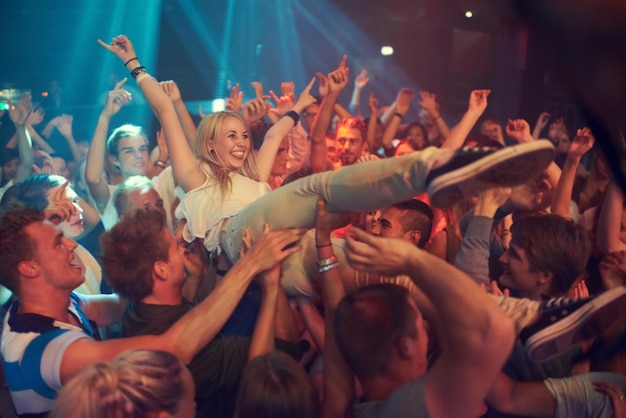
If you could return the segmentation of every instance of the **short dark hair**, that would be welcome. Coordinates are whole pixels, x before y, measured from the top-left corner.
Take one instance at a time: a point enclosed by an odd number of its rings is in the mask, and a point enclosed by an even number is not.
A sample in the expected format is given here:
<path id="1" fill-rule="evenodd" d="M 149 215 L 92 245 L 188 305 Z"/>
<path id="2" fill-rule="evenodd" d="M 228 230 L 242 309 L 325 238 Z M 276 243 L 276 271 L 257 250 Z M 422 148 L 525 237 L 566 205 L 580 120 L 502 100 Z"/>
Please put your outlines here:
<path id="1" fill-rule="evenodd" d="M 319 402 L 314 389 L 304 369 L 293 358 L 282 352 L 274 351 L 251 360 L 243 371 L 236 400 L 236 417 L 241 418 L 246 418 L 250 417 L 259 418 L 286 417 L 313 418 L 319 417 Z"/>
<path id="2" fill-rule="evenodd" d="M 401 225 L 405 232 L 414 230 L 419 231 L 421 235 L 420 239 L 416 245 L 420 249 L 424 248 L 430 237 L 432 230 L 432 224 L 434 216 L 433 212 L 429 205 L 417 199 L 412 199 L 410 200 L 398 203 L 391 206 L 402 212 L 399 218 Z"/>
<path id="3" fill-rule="evenodd" d="M 19 275 L 18 266 L 20 262 L 27 260 L 32 260 L 36 258 L 36 241 L 25 232 L 25 228 L 34 223 L 44 221 L 44 212 L 23 207 L 13 209 L 0 214 L 0 267 L 0 283 L 11 291 L 19 296 Z"/>
<path id="4" fill-rule="evenodd" d="M 397 339 L 402 336 L 417 338 L 416 313 L 409 303 L 409 293 L 406 288 L 393 284 L 376 284 L 369 286 L 363 287 L 345 296 L 338 306 L 334 317 L 335 335 L 339 349 L 348 364 L 359 378 L 368 378 L 383 375 L 389 370 L 391 354 Z"/>
<path id="5" fill-rule="evenodd" d="M 153 289 L 152 269 L 156 261 L 169 261 L 169 245 L 163 237 L 165 222 L 161 213 L 153 209 L 139 209 L 124 216 L 113 228 L 102 235 L 100 240 L 102 249 L 101 264 L 103 275 L 114 291 L 122 297 L 131 301 L 139 301 L 150 295 Z"/>
<path id="6" fill-rule="evenodd" d="M 511 243 L 523 249 L 528 258 L 531 271 L 553 273 L 554 277 L 551 284 L 551 291 L 558 295 L 568 291 L 576 279 L 585 269 L 591 250 L 590 240 L 586 231 L 572 220 L 553 214 L 527 216 L 514 222 L 511 228 L 512 239 Z"/>

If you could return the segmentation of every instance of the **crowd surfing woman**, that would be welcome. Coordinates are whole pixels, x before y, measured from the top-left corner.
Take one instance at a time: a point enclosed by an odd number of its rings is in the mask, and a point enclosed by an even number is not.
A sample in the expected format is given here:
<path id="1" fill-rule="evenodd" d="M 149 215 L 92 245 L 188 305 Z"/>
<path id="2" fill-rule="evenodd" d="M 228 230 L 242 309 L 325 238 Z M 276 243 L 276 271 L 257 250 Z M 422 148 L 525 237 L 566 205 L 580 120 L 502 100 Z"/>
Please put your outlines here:
<path id="1" fill-rule="evenodd" d="M 512 148 L 509 153 L 491 154 L 478 161 L 474 158 L 475 170 L 469 170 L 465 177 L 445 175 L 426 179 L 433 168 L 446 172 L 454 159 L 454 151 L 431 148 L 399 158 L 369 162 L 310 176 L 271 191 L 267 183 L 277 151 L 282 140 L 299 120 L 299 113 L 316 101 L 310 92 L 315 80 L 310 81 L 292 108 L 268 130 L 257 156 L 252 152 L 250 130 L 245 120 L 236 112 L 218 112 L 205 116 L 198 128 L 193 152 L 187 142 L 173 104 L 156 80 L 149 75 L 138 59 L 131 41 L 125 35 L 119 35 L 109 44 L 97 41 L 121 60 L 134 78 L 163 127 L 170 155 L 174 177 L 183 192 L 176 218 L 188 220 L 184 236 L 187 242 L 200 237 L 209 252 L 223 251 L 232 263 L 238 261 L 244 229 L 249 229 L 252 239 L 261 234 L 266 222 L 274 229 L 313 227 L 318 196 L 324 197 L 330 211 L 373 211 L 397 202 L 407 200 L 429 189 L 433 204 L 450 203 L 449 193 L 473 194 L 477 188 L 493 187 L 493 183 L 517 184 L 544 167 L 552 157 L 554 149 L 535 144 Z M 347 81 L 349 71 L 344 57 L 339 68 L 327 75 L 331 87 Z M 302 260 L 301 254 L 298 263 L 317 263 L 317 258 L 313 242 L 311 260 Z M 507 171 L 494 176 L 493 170 Z"/>

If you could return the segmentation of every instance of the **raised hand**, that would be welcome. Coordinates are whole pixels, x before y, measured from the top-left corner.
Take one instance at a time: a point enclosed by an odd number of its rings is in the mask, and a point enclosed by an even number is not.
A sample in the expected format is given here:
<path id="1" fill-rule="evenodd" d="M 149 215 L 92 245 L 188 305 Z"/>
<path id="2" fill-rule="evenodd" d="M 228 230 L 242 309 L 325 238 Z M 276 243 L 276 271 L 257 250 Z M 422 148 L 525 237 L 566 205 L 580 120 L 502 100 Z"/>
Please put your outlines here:
<path id="1" fill-rule="evenodd" d="M 607 382 L 593 382 L 594 388 L 596 391 L 604 394 L 608 396 L 612 405 L 613 409 L 613 418 L 626 418 L 626 406 L 624 403 L 624 393 L 621 388 L 621 387 L 613 383 Z"/>
<path id="2" fill-rule="evenodd" d="M 36 126 L 42 122 L 45 115 L 45 111 L 42 107 L 38 107 L 32 111 L 29 115 L 26 122 L 26 125 L 32 126 Z"/>
<path id="3" fill-rule="evenodd" d="M 595 142 L 595 138 L 588 127 L 577 130 L 577 134 L 573 139 L 567 153 L 575 157 L 580 158 L 592 148 Z"/>
<path id="4" fill-rule="evenodd" d="M 35 174 L 43 174 L 58 175 L 58 172 L 51 156 L 47 153 L 43 151 L 36 151 L 35 156 L 41 159 L 41 167 L 35 164 L 34 163 L 32 167 Z"/>
<path id="5" fill-rule="evenodd" d="M 269 225 L 266 223 L 264 227 L 264 232 L 248 250 L 239 262 L 241 262 L 244 258 L 246 263 L 251 263 L 255 265 L 259 272 L 272 268 L 283 260 L 288 256 L 300 250 L 302 246 L 298 243 L 306 230 L 305 228 L 286 229 L 274 231 L 269 231 Z"/>
<path id="6" fill-rule="evenodd" d="M 313 77 L 308 84 L 300 94 L 296 103 L 293 107 L 296 112 L 301 113 L 305 109 L 312 104 L 316 103 L 316 97 L 312 96 L 310 92 L 315 82 L 315 77 Z"/>
<path id="7" fill-rule="evenodd" d="M 350 223 L 350 212 L 328 212 L 325 200 L 321 197 L 319 197 L 317 202 L 315 228 L 316 236 L 323 237 L 328 237 L 334 230 L 345 226 Z"/>
<path id="8" fill-rule="evenodd" d="M 473 90 L 470 94 L 468 109 L 468 111 L 474 114 L 479 116 L 483 114 L 488 104 L 487 98 L 491 91 L 491 90 L 486 89 L 484 90 Z"/>
<path id="9" fill-rule="evenodd" d="M 9 105 L 9 109 L 8 113 L 11 120 L 16 126 L 25 126 L 29 115 L 33 111 L 33 106 L 31 97 L 30 93 L 24 93 L 21 97 L 18 103 L 14 107 L 11 100 L 7 99 Z"/>
<path id="10" fill-rule="evenodd" d="M 414 93 L 413 89 L 407 88 L 401 88 L 397 95 L 396 102 L 396 108 L 399 113 L 404 114 L 408 111 L 410 107 L 410 103 L 414 97 Z"/>
<path id="11" fill-rule="evenodd" d="M 376 99 L 373 92 L 371 92 L 369 97 L 368 104 L 370 111 L 371 114 L 377 116 L 378 114 L 379 107 L 379 103 L 378 99 Z"/>
<path id="12" fill-rule="evenodd" d="M 385 275 L 392 276 L 405 273 L 408 267 L 406 264 L 409 259 L 412 252 L 418 251 L 415 246 L 407 241 L 400 239 L 382 238 L 373 236 L 360 229 L 355 227 L 350 227 L 346 236 L 346 253 L 347 259 L 351 266 L 357 270 L 377 273 Z M 351 233 L 354 237 L 350 236 Z"/>
<path id="13" fill-rule="evenodd" d="M 551 114 L 547 112 L 542 112 L 539 116 L 536 123 L 536 127 L 535 129 L 539 131 L 539 132 L 544 129 L 547 125 L 551 116 Z"/>
<path id="14" fill-rule="evenodd" d="M 57 129 L 61 135 L 67 138 L 72 136 L 72 131 L 73 115 L 62 114 L 59 118 L 57 125 Z"/>
<path id="15" fill-rule="evenodd" d="M 295 98 L 295 83 L 293 82 L 281 82 L 281 96 L 285 96 L 294 95 Z"/>
<path id="16" fill-rule="evenodd" d="M 276 104 L 276 107 L 269 110 L 270 112 L 275 113 L 282 116 L 289 110 L 293 107 L 296 101 L 295 94 L 291 93 L 287 95 L 283 95 L 279 97 L 270 89 L 270 95 Z"/>
<path id="17" fill-rule="evenodd" d="M 242 108 L 243 100 L 243 92 L 239 91 L 240 86 L 238 82 L 231 90 L 230 96 L 227 100 L 226 105 L 226 109 L 231 111 L 238 112 Z"/>
<path id="18" fill-rule="evenodd" d="M 613 252 L 604 256 L 599 265 L 599 270 L 603 285 L 607 289 L 611 289 L 620 286 L 626 285 L 626 251 L 621 251 L 619 252 Z"/>
<path id="19" fill-rule="evenodd" d="M 58 224 L 69 219 L 77 213 L 77 208 L 71 200 L 66 197 L 66 190 L 69 184 L 67 180 L 54 195 L 53 199 L 44 210 L 46 218 L 55 224 Z"/>
<path id="20" fill-rule="evenodd" d="M 339 94 L 346 86 L 348 82 L 349 78 L 349 69 L 346 65 L 347 59 L 347 55 L 344 55 L 340 63 L 339 67 L 335 70 L 328 74 L 328 93 L 332 93 Z"/>
<path id="21" fill-rule="evenodd" d="M 117 83 L 112 90 L 108 92 L 107 99 L 102 113 L 110 118 L 114 115 L 120 110 L 123 105 L 131 101 L 132 97 L 130 93 L 121 87 L 126 83 L 127 79 L 128 78 L 124 78 Z"/>
<path id="22" fill-rule="evenodd" d="M 119 35 L 111 39 L 111 44 L 108 44 L 99 39 L 97 41 L 100 45 L 114 54 L 125 64 L 129 59 L 136 58 L 137 56 L 131 41 L 124 35 Z"/>
<path id="23" fill-rule="evenodd" d="M 523 119 L 509 120 L 506 125 L 505 130 L 507 134 L 510 138 L 515 139 L 519 143 L 529 142 L 533 140 L 530 131 L 530 127 L 528 123 Z"/>
<path id="24" fill-rule="evenodd" d="M 320 72 L 316 72 L 316 76 L 319 81 L 319 85 L 318 89 L 319 95 L 323 97 L 327 95 L 328 91 L 328 79 L 325 75 Z"/>
<path id="25" fill-rule="evenodd" d="M 182 99 L 180 91 L 176 83 L 172 80 L 168 80 L 166 81 L 161 81 L 159 84 L 168 97 L 173 101 L 171 102 L 181 101 Z"/>
<path id="26" fill-rule="evenodd" d="M 355 88 L 360 89 L 364 88 L 368 83 L 369 82 L 368 73 L 366 69 L 363 69 L 355 79 Z"/>
<path id="27" fill-rule="evenodd" d="M 419 91 L 420 96 L 419 105 L 429 113 L 433 117 L 439 116 L 438 114 L 436 96 L 434 93 L 427 91 Z"/>
<path id="28" fill-rule="evenodd" d="M 244 104 L 242 114 L 244 119 L 248 121 L 248 123 L 253 123 L 258 121 L 262 119 L 267 113 L 270 107 L 270 105 L 263 99 L 256 98 Z"/>

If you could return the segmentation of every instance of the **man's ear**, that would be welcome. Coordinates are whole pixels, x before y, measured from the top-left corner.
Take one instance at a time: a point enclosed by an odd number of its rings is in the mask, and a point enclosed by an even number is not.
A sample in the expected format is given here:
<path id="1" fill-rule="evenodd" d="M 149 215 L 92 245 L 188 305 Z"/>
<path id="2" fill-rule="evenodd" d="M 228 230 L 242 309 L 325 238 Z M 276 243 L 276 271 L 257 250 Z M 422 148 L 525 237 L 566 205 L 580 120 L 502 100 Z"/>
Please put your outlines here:
<path id="1" fill-rule="evenodd" d="M 18 263 L 18 270 L 19 274 L 27 278 L 31 278 L 36 277 L 39 273 L 39 265 L 35 261 L 31 260 L 24 260 Z"/>
<path id="2" fill-rule="evenodd" d="M 539 272 L 538 275 L 537 282 L 539 285 L 543 285 L 550 284 L 554 278 L 554 273 L 548 272 Z"/>
<path id="3" fill-rule="evenodd" d="M 157 279 L 162 280 L 166 280 L 167 278 L 167 271 L 165 267 L 165 263 L 162 261 L 156 261 L 153 265 L 153 274 Z"/>
<path id="4" fill-rule="evenodd" d="M 399 337 L 396 341 L 396 350 L 399 356 L 404 359 L 409 359 L 415 356 L 415 352 L 414 348 L 415 344 L 413 340 L 407 335 L 404 335 Z"/>
<path id="5" fill-rule="evenodd" d="M 417 230 L 412 230 L 405 233 L 405 238 L 416 246 L 417 246 L 421 238 L 421 232 Z"/>

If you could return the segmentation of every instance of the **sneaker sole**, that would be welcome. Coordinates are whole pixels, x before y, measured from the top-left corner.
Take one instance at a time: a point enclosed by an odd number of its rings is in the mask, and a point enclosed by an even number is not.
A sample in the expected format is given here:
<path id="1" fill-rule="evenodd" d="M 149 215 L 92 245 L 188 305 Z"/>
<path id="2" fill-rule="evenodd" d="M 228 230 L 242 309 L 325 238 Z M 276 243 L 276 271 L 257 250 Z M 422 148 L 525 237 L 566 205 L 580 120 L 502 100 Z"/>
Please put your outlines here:
<path id="1" fill-rule="evenodd" d="M 621 291 L 609 291 L 598 296 L 569 316 L 544 329 L 531 337 L 526 343 L 527 357 L 534 362 L 543 362 L 555 357 L 567 351 L 583 342 L 599 335 L 623 315 L 626 311 L 626 289 L 621 287 Z"/>
<path id="2" fill-rule="evenodd" d="M 461 168 L 435 178 L 428 187 L 431 203 L 434 207 L 445 208 L 450 207 L 462 199 L 471 197 L 479 192 L 496 187 L 508 187 L 520 184 L 543 171 L 554 160 L 555 150 L 550 141 L 540 140 L 514 146 L 506 147 Z"/>

